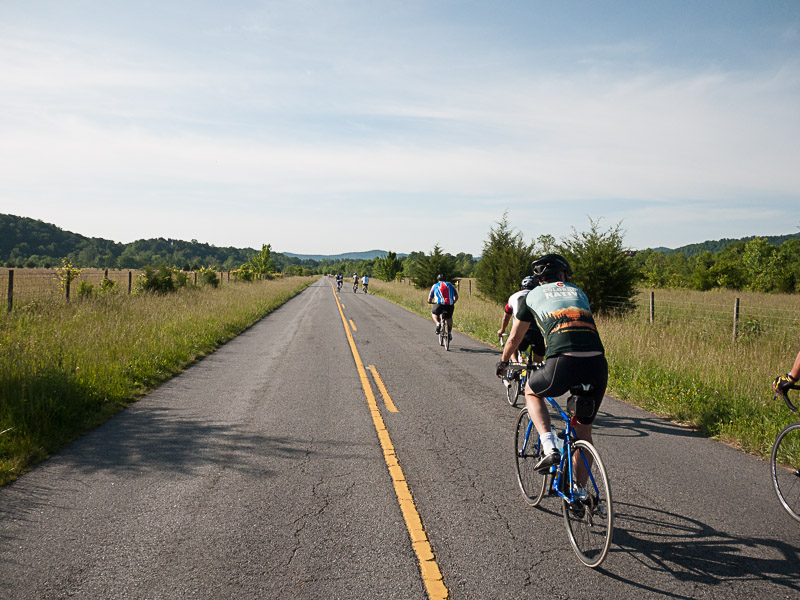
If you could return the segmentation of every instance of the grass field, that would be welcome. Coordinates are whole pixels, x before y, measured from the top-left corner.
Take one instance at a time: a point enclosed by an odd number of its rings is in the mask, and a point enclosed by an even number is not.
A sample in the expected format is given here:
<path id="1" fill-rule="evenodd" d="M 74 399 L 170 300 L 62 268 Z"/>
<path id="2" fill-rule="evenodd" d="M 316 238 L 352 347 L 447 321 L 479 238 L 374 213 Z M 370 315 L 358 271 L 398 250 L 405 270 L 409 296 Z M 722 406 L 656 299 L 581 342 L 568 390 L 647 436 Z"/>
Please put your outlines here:
<path id="1" fill-rule="evenodd" d="M 772 401 L 771 381 L 789 369 L 800 347 L 800 295 L 780 295 L 725 291 L 698 292 L 655 290 L 655 321 L 651 324 L 649 318 L 649 290 L 642 290 L 638 299 L 638 309 L 623 318 L 598 318 L 598 326 L 606 349 L 610 370 L 609 394 L 693 428 L 759 456 L 768 456 L 776 434 L 794 419 L 781 401 Z M 499 348 L 496 333 L 502 321 L 502 306 L 479 298 L 473 281 L 471 296 L 467 292 L 469 280 L 461 280 L 459 299 L 454 317 L 454 328 Z M 388 283 L 372 279 L 371 291 L 429 319 L 430 307 L 426 303 L 427 292 L 399 282 Z M 736 297 L 741 300 L 737 342 L 733 341 L 733 315 Z"/>
<path id="2" fill-rule="evenodd" d="M 116 294 L 67 303 L 62 300 L 37 303 L 0 316 L 0 433 L 0 484 L 6 483 L 65 444 L 108 418 L 126 405 L 242 331 L 308 286 L 316 278 L 300 277 L 250 283 L 233 283 L 218 287 L 190 288 L 168 295 L 138 295 Z"/>

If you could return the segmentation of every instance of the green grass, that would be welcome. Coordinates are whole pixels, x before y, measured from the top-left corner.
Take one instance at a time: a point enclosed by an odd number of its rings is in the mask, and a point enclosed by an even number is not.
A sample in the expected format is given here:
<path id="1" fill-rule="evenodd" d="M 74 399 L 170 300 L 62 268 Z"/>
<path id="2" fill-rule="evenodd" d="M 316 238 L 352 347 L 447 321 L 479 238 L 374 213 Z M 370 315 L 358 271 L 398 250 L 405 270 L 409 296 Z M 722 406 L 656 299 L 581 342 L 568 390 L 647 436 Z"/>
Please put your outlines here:
<path id="1" fill-rule="evenodd" d="M 638 310 L 623 318 L 597 318 L 609 363 L 609 394 L 654 413 L 692 427 L 705 434 L 762 457 L 769 455 L 775 436 L 787 424 L 795 419 L 781 401 L 772 401 L 771 383 L 774 377 L 787 371 L 800 348 L 800 295 L 785 295 L 722 291 L 700 292 L 656 290 L 655 323 L 649 323 L 649 291 L 641 291 Z M 454 328 L 500 349 L 496 335 L 502 319 L 502 306 L 479 297 L 473 282 L 473 296 L 467 295 L 467 280 L 461 282 L 461 295 L 454 314 Z M 427 290 L 418 290 L 408 284 L 383 282 L 373 279 L 370 287 L 372 292 L 429 319 L 430 307 L 426 304 Z M 737 296 L 740 300 L 740 334 L 733 343 L 733 306 Z"/>
<path id="2" fill-rule="evenodd" d="M 104 421 L 133 401 L 234 337 L 308 286 L 315 278 L 287 278 L 253 283 L 232 283 L 216 288 L 185 289 L 170 295 L 113 295 L 84 301 L 43 303 L 0 316 L 0 433 L 0 467 L 0 485 L 5 484 L 63 446 Z"/>

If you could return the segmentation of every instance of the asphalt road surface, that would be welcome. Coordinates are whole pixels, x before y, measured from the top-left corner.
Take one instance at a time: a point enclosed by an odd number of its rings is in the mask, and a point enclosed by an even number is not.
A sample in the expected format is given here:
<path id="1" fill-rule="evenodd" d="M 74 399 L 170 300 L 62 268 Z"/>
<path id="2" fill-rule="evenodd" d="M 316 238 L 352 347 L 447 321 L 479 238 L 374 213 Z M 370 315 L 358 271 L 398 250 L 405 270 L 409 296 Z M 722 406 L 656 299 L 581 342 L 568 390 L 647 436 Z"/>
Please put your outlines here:
<path id="1" fill-rule="evenodd" d="M 431 564 L 450 598 L 800 598 L 800 526 L 783 512 L 771 488 L 767 463 L 607 396 L 596 421 L 595 440 L 609 472 L 616 510 L 614 541 L 606 561 L 595 571 L 582 566 L 571 551 L 557 499 L 546 497 L 539 508 L 529 508 L 521 498 L 514 472 L 513 437 L 516 411 L 506 403 L 503 386 L 493 374 L 498 352 L 456 332 L 449 353 L 437 345 L 432 323 L 379 298 L 343 288 L 340 307 L 329 281 L 323 278 L 251 329 L 0 492 L 0 599 L 88 598 L 214 598 L 425 599 L 429 594 Z M 421 555 L 403 510 L 415 509 L 433 555 Z M 412 498 L 399 499 L 385 445 L 388 438 Z M 370 365 L 383 383 L 392 403 L 387 405 Z M 379 435 L 375 424 L 382 419 L 387 435 Z M 352 352 L 345 321 L 358 354 Z"/>

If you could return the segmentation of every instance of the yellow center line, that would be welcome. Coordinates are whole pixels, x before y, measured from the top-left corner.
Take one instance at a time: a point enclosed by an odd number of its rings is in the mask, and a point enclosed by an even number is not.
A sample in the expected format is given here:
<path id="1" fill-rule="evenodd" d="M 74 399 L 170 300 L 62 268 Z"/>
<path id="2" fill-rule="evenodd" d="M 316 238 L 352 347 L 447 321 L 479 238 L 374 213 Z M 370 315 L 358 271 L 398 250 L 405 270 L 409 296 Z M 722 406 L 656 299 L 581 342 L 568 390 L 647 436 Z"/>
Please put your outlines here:
<path id="1" fill-rule="evenodd" d="M 351 318 L 349 321 L 351 327 L 354 332 L 357 332 L 357 328 Z"/>
<path id="2" fill-rule="evenodd" d="M 346 334 L 371 414 L 402 514 L 404 518 L 413 548 L 418 558 L 421 576 L 430 600 L 443 600 L 449 597 L 449 592 L 445 584 L 417 510 L 410 490 L 398 461 L 397 455 L 384 422 L 365 369 L 350 331 L 340 303 L 331 284 Z"/>
<path id="3" fill-rule="evenodd" d="M 392 400 L 375 366 L 369 365 L 369 369 L 380 391 L 387 409 L 391 412 L 399 412 Z"/>

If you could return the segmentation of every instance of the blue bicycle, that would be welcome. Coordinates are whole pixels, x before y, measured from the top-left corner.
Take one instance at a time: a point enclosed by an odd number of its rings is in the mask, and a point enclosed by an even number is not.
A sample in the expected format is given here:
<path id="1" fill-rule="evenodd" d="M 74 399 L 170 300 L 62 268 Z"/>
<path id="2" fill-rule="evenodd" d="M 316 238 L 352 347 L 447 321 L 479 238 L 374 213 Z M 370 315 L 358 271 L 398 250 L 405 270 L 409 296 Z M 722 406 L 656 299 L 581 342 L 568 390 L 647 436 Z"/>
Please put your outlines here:
<path id="1" fill-rule="evenodd" d="M 596 448 L 590 443 L 576 438 L 571 422 L 574 398 L 591 392 L 591 387 L 580 385 L 572 388 L 566 413 L 552 397 L 545 398 L 564 423 L 564 429 L 555 433 L 563 446 L 560 463 L 543 472 L 537 472 L 532 468 L 543 454 L 536 430 L 526 408 L 518 416 L 515 434 L 515 450 L 517 479 L 525 501 L 531 506 L 538 506 L 546 491 L 562 499 L 562 512 L 571 544 L 581 562 L 591 568 L 599 566 L 605 558 L 610 547 L 613 530 L 613 511 L 611 490 L 605 467 Z"/>

